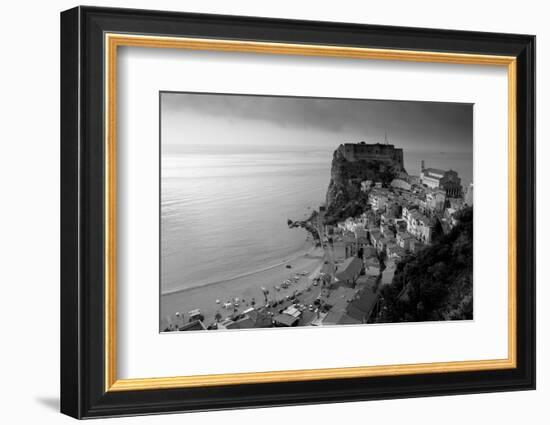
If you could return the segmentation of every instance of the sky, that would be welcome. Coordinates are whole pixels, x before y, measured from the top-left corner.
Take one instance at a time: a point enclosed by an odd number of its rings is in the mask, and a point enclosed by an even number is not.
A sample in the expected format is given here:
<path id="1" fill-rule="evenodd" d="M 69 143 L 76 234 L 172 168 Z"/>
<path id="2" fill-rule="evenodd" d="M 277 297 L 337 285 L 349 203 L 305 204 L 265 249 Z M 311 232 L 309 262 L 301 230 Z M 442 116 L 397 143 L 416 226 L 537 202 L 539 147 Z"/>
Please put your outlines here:
<path id="1" fill-rule="evenodd" d="M 161 126 L 162 148 L 168 152 L 191 148 L 206 149 L 216 146 L 228 150 L 243 148 L 264 149 L 303 149 L 335 150 L 340 143 L 351 142 L 384 143 L 386 133 L 388 142 L 407 151 L 463 153 L 473 152 L 473 104 L 407 101 L 393 101 L 241 95 L 161 92 Z"/>

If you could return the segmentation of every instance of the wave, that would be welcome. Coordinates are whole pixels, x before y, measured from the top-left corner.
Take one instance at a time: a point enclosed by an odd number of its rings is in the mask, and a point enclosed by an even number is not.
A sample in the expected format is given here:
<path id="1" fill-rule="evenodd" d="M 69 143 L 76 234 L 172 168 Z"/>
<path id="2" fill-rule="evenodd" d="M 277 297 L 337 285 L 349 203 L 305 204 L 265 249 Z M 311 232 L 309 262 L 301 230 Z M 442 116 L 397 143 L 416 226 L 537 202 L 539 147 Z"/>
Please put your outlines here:
<path id="1" fill-rule="evenodd" d="M 281 266 L 286 264 L 297 259 L 308 255 L 312 253 L 317 248 L 313 245 L 304 251 L 299 251 L 290 257 L 286 258 L 275 264 L 263 267 L 250 271 L 245 272 L 231 277 L 217 280 L 213 281 L 209 281 L 187 288 L 180 288 L 168 290 L 161 292 L 161 296 L 166 296 L 177 293 L 181 293 L 192 289 L 201 288 L 231 281 L 261 273 Z"/>

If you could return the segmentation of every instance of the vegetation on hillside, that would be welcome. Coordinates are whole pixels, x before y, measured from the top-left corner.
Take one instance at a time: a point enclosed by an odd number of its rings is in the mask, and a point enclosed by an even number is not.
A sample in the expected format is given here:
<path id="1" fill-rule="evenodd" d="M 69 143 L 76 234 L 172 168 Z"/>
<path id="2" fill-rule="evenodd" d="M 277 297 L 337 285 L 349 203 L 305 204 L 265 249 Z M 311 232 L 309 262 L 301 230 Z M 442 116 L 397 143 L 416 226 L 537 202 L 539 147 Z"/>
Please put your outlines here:
<path id="1" fill-rule="evenodd" d="M 473 319 L 473 210 L 467 207 L 459 216 L 460 223 L 448 234 L 443 236 L 432 245 L 427 247 L 416 255 L 409 257 L 398 263 L 392 283 L 383 288 L 378 315 L 372 319 L 378 323 L 453 320 Z"/>

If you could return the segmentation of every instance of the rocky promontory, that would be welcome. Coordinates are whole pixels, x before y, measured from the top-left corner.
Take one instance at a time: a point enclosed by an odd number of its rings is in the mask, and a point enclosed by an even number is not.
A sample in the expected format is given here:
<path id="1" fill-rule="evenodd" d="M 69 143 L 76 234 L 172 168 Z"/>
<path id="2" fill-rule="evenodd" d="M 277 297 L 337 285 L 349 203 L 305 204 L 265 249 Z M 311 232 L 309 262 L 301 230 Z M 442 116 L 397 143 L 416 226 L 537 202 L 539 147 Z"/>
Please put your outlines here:
<path id="1" fill-rule="evenodd" d="M 364 210 L 367 203 L 368 194 L 361 190 L 361 182 L 368 180 L 375 182 L 380 182 L 384 185 L 388 185 L 394 178 L 409 178 L 399 158 L 393 158 L 392 145 L 381 145 L 385 151 L 389 151 L 390 155 L 360 155 L 346 154 L 342 144 L 333 154 L 331 170 L 331 177 L 326 195 L 326 208 L 325 223 L 330 224 L 348 217 L 358 215 Z M 368 147 L 377 145 L 362 145 Z"/>

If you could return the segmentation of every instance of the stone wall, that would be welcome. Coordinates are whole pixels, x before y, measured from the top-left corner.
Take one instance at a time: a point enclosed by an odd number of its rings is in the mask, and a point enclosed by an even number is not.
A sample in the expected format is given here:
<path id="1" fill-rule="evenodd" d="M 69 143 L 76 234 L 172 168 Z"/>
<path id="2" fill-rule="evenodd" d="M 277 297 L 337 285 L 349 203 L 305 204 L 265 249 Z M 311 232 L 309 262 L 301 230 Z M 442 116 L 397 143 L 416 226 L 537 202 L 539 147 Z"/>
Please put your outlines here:
<path id="1" fill-rule="evenodd" d="M 403 168 L 403 149 L 395 148 L 394 145 L 375 143 L 377 144 L 367 144 L 362 142 L 360 143 L 348 143 L 340 145 L 338 149 L 339 151 L 346 160 L 351 162 L 362 161 L 371 161 L 373 160 L 385 162 L 396 162 Z"/>

